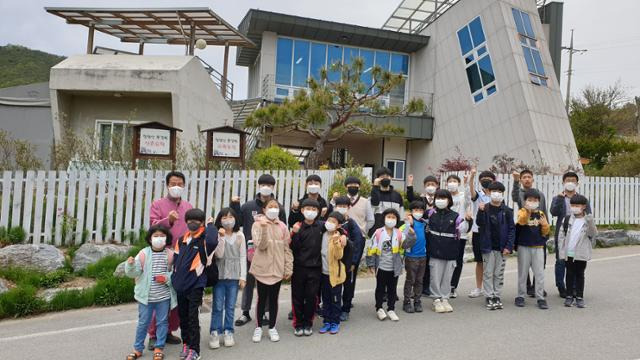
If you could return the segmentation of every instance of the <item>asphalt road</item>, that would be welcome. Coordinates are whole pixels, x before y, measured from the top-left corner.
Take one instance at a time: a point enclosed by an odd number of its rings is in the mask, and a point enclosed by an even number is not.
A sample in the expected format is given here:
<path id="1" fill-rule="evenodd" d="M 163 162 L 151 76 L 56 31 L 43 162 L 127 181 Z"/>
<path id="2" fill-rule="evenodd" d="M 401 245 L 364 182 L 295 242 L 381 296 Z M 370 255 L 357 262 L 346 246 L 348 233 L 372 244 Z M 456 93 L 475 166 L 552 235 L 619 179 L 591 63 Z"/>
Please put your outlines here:
<path id="1" fill-rule="evenodd" d="M 460 288 L 461 297 L 452 301 L 455 311 L 449 314 L 437 314 L 427 310 L 421 314 L 407 314 L 399 310 L 399 323 L 381 322 L 375 318 L 373 297 L 374 279 L 359 280 L 352 318 L 344 324 L 339 335 L 314 335 L 307 338 L 295 338 L 286 316 L 290 307 L 288 286 L 281 293 L 279 321 L 277 326 L 281 335 L 280 343 L 270 343 L 266 337 L 258 345 L 251 342 L 253 327 L 248 325 L 236 329 L 236 347 L 208 350 L 207 344 L 210 313 L 201 313 L 203 359 L 414 359 L 418 358 L 445 359 L 640 359 L 640 289 L 638 278 L 640 271 L 640 246 L 595 250 L 593 261 L 587 265 L 585 296 L 587 309 L 565 308 L 553 285 L 553 266 L 548 266 L 546 273 L 550 310 L 544 311 L 535 308 L 533 299 L 528 298 L 526 308 L 514 308 L 513 301 L 516 290 L 516 262 L 514 257 L 508 261 L 504 296 L 505 309 L 501 311 L 484 310 L 484 299 L 470 299 L 466 295 L 473 286 L 473 267 L 471 263 L 464 267 Z M 115 307 L 72 311 L 25 319 L 0 322 L 0 359 L 123 359 L 131 349 L 136 324 L 137 310 L 134 304 Z M 176 360 L 180 347 L 168 345 L 167 358 Z M 431 303 L 425 298 L 425 311 Z M 143 358 L 151 359 L 147 352 Z"/>

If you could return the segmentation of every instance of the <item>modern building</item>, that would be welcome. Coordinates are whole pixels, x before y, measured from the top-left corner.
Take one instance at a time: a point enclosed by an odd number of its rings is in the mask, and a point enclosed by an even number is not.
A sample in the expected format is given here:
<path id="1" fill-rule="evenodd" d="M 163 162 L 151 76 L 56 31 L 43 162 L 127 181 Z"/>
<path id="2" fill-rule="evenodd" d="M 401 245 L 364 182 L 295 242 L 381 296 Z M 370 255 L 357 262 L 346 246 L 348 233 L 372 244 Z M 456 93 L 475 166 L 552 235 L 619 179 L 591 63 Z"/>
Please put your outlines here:
<path id="1" fill-rule="evenodd" d="M 406 82 L 383 100 L 387 105 L 403 105 L 413 98 L 422 98 L 429 106 L 429 111 L 418 117 L 373 118 L 368 121 L 391 123 L 406 129 L 403 135 L 377 137 L 353 133 L 337 143 L 328 145 L 323 157 L 339 165 L 347 156 L 362 164 L 392 167 L 397 185 L 402 185 L 409 172 L 420 178 L 436 170 L 444 160 L 456 154 L 457 148 L 467 157 L 477 157 L 481 168 L 489 166 L 494 155 L 505 153 L 531 165 L 548 165 L 557 172 L 570 166 L 579 167 L 578 155 L 559 87 L 562 16 L 562 3 L 530 0 L 403 0 L 381 29 L 364 27 L 251 9 L 237 28 L 258 47 L 237 49 L 236 64 L 249 68 L 248 97 L 278 102 L 307 87 L 307 78 L 318 78 L 320 69 L 337 62 L 348 63 L 353 57 L 361 57 L 367 69 L 375 65 L 404 76 Z M 301 132 L 280 133 L 268 130 L 267 143 L 281 145 L 298 154 L 308 151 L 311 137 Z M 370 76 L 363 75 L 363 82 L 373 81 Z"/>

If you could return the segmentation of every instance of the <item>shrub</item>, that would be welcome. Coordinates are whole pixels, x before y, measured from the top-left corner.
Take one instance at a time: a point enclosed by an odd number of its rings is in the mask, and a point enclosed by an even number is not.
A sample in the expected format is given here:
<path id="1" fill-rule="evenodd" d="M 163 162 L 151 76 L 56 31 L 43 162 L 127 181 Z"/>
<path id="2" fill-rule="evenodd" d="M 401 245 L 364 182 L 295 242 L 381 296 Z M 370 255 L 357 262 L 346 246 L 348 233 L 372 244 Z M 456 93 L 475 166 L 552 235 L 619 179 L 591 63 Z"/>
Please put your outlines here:
<path id="1" fill-rule="evenodd" d="M 94 303 L 94 289 L 87 289 L 85 290 L 65 290 L 57 293 L 49 303 L 47 309 L 49 311 L 61 311 L 65 310 L 82 308 L 92 306 Z"/>
<path id="2" fill-rule="evenodd" d="M 610 158 L 609 161 L 599 173 L 598 175 L 605 176 L 640 176 L 640 149 L 630 152 L 626 152 L 615 155 Z"/>
<path id="3" fill-rule="evenodd" d="M 22 284 L 8 291 L 0 296 L 0 318 L 7 317 L 23 317 L 39 313 L 46 310 L 46 302 L 36 296 L 37 289 L 34 286 Z"/>
<path id="4" fill-rule="evenodd" d="M 40 281 L 40 287 L 48 288 L 52 288 L 66 281 L 71 277 L 71 273 L 65 268 L 48 273 L 44 274 Z"/>
<path id="5" fill-rule="evenodd" d="M 345 179 L 350 176 L 354 176 L 358 178 L 361 182 L 360 191 L 360 195 L 364 197 L 369 197 L 371 192 L 372 185 L 370 179 L 364 175 L 363 168 L 361 165 L 355 165 L 349 162 L 346 167 L 337 171 L 334 177 L 334 182 L 330 186 L 328 194 L 329 200 L 332 198 L 333 194 L 337 192 L 341 195 L 346 195 L 347 193 L 344 184 Z"/>
<path id="6" fill-rule="evenodd" d="M 134 290 L 135 284 L 133 279 L 110 276 L 99 280 L 93 290 L 94 304 L 102 306 L 109 306 L 134 301 Z"/>
<path id="7" fill-rule="evenodd" d="M 8 229 L 4 227 L 0 227 L 0 245 L 4 246 L 9 245 L 22 243 L 26 238 L 26 233 L 22 227 L 16 226 L 17 227 L 12 227 Z"/>
<path id="8" fill-rule="evenodd" d="M 65 269 L 61 269 L 48 273 L 44 273 L 37 270 L 15 267 L 10 267 L 6 268 L 0 269 L 0 277 L 1 277 L 13 282 L 18 285 L 28 285 L 37 288 L 52 288 L 68 280 L 71 276 L 70 272 Z"/>
<path id="9" fill-rule="evenodd" d="M 86 269 L 81 272 L 84 275 L 88 277 L 98 279 L 102 279 L 110 277 L 113 273 L 118 265 L 126 259 L 121 256 L 112 255 L 104 257 L 97 262 L 93 264 L 88 265 Z"/>
<path id="10" fill-rule="evenodd" d="M 285 150 L 277 146 L 274 145 L 268 148 L 256 150 L 252 155 L 248 163 L 248 168 L 258 170 L 296 170 L 300 169 L 300 165 L 298 159 Z"/>

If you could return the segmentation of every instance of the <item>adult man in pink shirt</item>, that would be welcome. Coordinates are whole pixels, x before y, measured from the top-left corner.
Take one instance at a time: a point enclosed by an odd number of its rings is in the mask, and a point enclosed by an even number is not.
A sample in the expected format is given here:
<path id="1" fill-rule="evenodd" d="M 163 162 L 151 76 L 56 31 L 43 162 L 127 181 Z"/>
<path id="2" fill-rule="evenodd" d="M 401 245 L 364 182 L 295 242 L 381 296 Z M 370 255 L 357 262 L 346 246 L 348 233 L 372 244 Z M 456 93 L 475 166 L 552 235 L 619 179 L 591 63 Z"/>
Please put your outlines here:
<path id="1" fill-rule="evenodd" d="M 151 205 L 150 212 L 150 225 L 161 225 L 169 229 L 172 235 L 172 249 L 176 243 L 187 231 L 187 225 L 185 221 L 185 213 L 194 207 L 187 201 L 182 199 L 182 195 L 185 187 L 185 176 L 181 172 L 171 171 L 166 176 L 166 184 L 168 192 L 167 196 L 163 198 L 155 200 Z M 180 323 L 177 307 L 170 311 L 169 320 L 169 332 L 167 336 L 166 343 L 171 344 L 181 344 L 181 339 L 171 333 L 178 329 Z M 148 329 L 149 337 L 149 350 L 153 350 L 155 345 L 156 333 L 156 325 L 155 314 Z"/>

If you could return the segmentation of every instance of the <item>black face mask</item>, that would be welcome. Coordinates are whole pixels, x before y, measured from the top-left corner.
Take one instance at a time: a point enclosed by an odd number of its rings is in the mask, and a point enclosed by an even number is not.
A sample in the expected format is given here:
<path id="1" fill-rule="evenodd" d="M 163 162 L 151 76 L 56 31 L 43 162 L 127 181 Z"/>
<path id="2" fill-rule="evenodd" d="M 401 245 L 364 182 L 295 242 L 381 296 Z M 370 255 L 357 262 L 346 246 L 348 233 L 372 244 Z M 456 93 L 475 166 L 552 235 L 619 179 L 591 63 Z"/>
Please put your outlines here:
<path id="1" fill-rule="evenodd" d="M 387 178 L 383 179 L 382 179 L 380 183 L 381 183 L 381 186 L 386 188 L 387 186 L 388 188 L 391 182 L 391 180 Z"/>
<path id="2" fill-rule="evenodd" d="M 197 223 L 188 223 L 187 226 L 189 230 L 193 232 L 198 230 L 199 229 L 201 225 Z"/>
<path id="3" fill-rule="evenodd" d="M 357 187 L 347 187 L 347 191 L 349 195 L 354 196 L 356 196 L 358 194 L 359 190 L 359 188 Z"/>
<path id="4" fill-rule="evenodd" d="M 481 185 L 484 189 L 488 189 L 488 187 L 492 184 L 492 180 L 491 180 L 486 179 L 481 181 Z"/>

